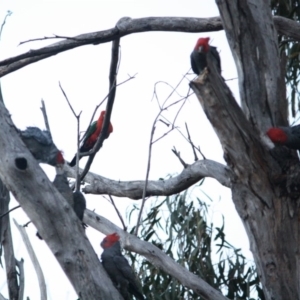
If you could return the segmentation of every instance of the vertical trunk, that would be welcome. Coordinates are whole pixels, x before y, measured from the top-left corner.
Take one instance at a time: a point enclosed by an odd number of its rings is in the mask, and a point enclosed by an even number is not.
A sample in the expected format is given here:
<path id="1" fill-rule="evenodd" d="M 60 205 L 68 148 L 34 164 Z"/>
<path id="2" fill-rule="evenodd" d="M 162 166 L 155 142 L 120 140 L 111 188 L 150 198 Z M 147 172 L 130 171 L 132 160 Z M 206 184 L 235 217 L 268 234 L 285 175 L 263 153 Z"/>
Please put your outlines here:
<path id="1" fill-rule="evenodd" d="M 9 218 L 9 213 L 0 219 L 0 229 L 1 241 L 4 251 L 4 255 L 5 263 L 7 278 L 8 289 L 9 295 L 9 299 L 18 300 L 19 292 L 19 288 L 18 284 L 16 266 L 12 238 L 10 225 Z M 0 181 L 0 215 L 1 215 L 7 212 L 9 208 L 9 200 L 10 202 L 9 192 L 1 180 Z"/>
<path id="2" fill-rule="evenodd" d="M 112 299 L 122 299 L 120 295 L 107 276 L 85 234 L 80 223 L 73 210 L 63 197 L 52 184 L 22 142 L 11 120 L 8 112 L 0 101 L 0 178 L 13 194 L 36 227 L 53 253 L 71 282 L 81 300 Z"/>
<path id="3" fill-rule="evenodd" d="M 250 241 L 251 247 L 265 293 L 266 299 L 297 299 L 299 294 L 298 287 L 298 261 L 297 257 L 299 224 L 298 220 L 297 201 L 299 197 L 300 183 L 298 160 L 289 149 L 274 149 L 270 152 L 260 138 L 258 130 L 246 118 L 242 110 L 237 104 L 230 91 L 208 57 L 208 70 L 196 82 L 192 82 L 191 86 L 195 92 L 207 116 L 214 128 L 221 142 L 224 152 L 224 156 L 227 163 L 236 176 L 232 186 L 233 200 L 246 229 Z"/>

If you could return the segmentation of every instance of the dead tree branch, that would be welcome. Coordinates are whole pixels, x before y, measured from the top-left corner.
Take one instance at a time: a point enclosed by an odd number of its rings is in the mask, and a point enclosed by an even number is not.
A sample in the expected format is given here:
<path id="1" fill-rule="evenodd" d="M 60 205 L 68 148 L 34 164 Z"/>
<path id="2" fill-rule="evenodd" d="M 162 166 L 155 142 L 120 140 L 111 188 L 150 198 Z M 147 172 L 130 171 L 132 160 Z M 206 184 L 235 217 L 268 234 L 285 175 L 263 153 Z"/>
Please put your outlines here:
<path id="1" fill-rule="evenodd" d="M 20 55 L 0 61 L 0 78 L 25 66 L 60 53 L 78 47 L 90 44 L 98 45 L 97 44 L 109 42 L 126 35 L 136 33 L 154 31 L 185 32 L 206 32 L 219 31 L 223 29 L 220 17 L 204 18 L 161 17 L 151 17 L 147 18 L 142 18 L 138 19 L 124 18 L 120 20 L 115 28 L 92 33 L 84 34 L 74 37 L 70 37 L 63 41 L 38 49 L 29 51 Z M 274 22 L 279 33 L 300 41 L 300 24 L 294 21 L 281 17 L 274 17 Z"/>
<path id="2" fill-rule="evenodd" d="M 174 154 L 179 160 L 181 164 L 182 164 L 184 168 L 187 168 L 188 166 L 188 164 L 184 162 L 185 161 L 181 158 L 180 154 L 181 153 L 177 151 L 175 147 L 172 147 L 174 148 L 170 150 L 174 153 Z"/>
<path id="3" fill-rule="evenodd" d="M 172 195 L 183 191 L 199 181 L 205 177 L 215 178 L 221 185 L 228 187 L 232 186 L 232 181 L 234 178 L 233 174 L 228 168 L 221 164 L 211 160 L 207 159 L 205 160 L 200 160 L 187 167 L 177 176 L 164 180 L 149 180 L 147 185 L 146 196 L 163 196 Z M 83 188 L 83 192 L 94 194 L 108 194 L 120 197 L 127 197 L 134 200 L 138 200 L 142 198 L 143 190 L 145 183 L 144 181 L 117 181 L 109 179 L 93 173 L 89 172 L 85 178 L 84 181 L 89 184 Z M 65 170 L 67 171 L 68 177 L 75 178 L 75 172 L 72 168 L 65 166 Z"/>
<path id="4" fill-rule="evenodd" d="M 68 105 L 77 121 L 77 142 L 76 161 L 76 172 L 75 185 L 75 189 L 76 191 L 80 191 L 80 180 L 79 168 L 80 144 L 80 118 L 82 111 L 78 114 L 76 114 L 74 109 L 69 100 L 60 82 L 59 81 L 59 86 L 68 104 Z"/>
<path id="5" fill-rule="evenodd" d="M 0 215 L 0 220 L 2 218 L 16 209 L 20 208 L 22 206 L 18 205 L 16 206 L 11 209 Z"/>
<path id="6" fill-rule="evenodd" d="M 25 280 L 24 265 L 24 261 L 22 257 L 20 261 L 19 262 L 16 258 L 15 262 L 17 267 L 18 267 L 19 273 L 19 296 L 18 300 L 23 300 L 24 298 Z"/>
<path id="7" fill-rule="evenodd" d="M 28 253 L 36 272 L 39 284 L 40 292 L 40 298 L 43 299 L 47 300 L 47 293 L 45 281 L 44 277 L 43 272 L 37 258 L 33 248 L 31 244 L 27 234 L 25 228 L 17 223 L 15 219 L 13 219 L 15 225 L 19 231 Z"/>
<path id="8" fill-rule="evenodd" d="M 18 299 L 19 295 L 19 288 L 16 267 L 12 236 L 8 213 L 7 213 L 9 205 L 10 199 L 9 191 L 8 190 L 0 179 L 0 212 L 4 216 L 0 220 L 0 244 L 1 242 L 0 249 L 0 255 L 2 255 L 2 246 L 4 250 L 4 256 L 6 273 L 8 289 L 9 297 L 11 299 Z"/>
<path id="9" fill-rule="evenodd" d="M 18 133 L 14 125 L 11 120 L 10 115 L 2 103 L 0 103 L 0 118 L 1 122 L 0 139 L 0 178 L 13 194 L 35 226 L 53 253 L 81 299 L 121 299 L 120 295 L 111 282 L 104 271 L 91 245 L 85 236 L 84 231 L 78 219 L 73 210 L 67 203 L 63 197 L 52 184 L 47 177 L 31 154 L 22 142 Z"/>
<path id="10" fill-rule="evenodd" d="M 135 236 L 126 232 L 102 216 L 98 215 L 90 210 L 85 210 L 84 222 L 95 229 L 107 235 L 116 232 L 120 236 L 123 247 L 127 250 L 135 252 L 143 256 L 153 264 L 181 282 L 185 286 L 193 290 L 198 294 L 202 296 L 206 299 L 223 300 L 229 300 L 227 298 L 199 277 L 190 272 L 167 255 L 151 243 L 141 240 Z"/>
<path id="11" fill-rule="evenodd" d="M 45 124 L 45 126 L 50 135 L 50 136 L 52 140 L 52 136 L 49 124 L 46 108 L 45 103 L 43 99 L 41 99 L 41 101 L 42 107 L 40 108 L 42 112 Z"/>
<path id="12" fill-rule="evenodd" d="M 111 195 L 109 195 L 109 199 L 108 199 L 105 197 L 103 198 L 107 199 L 113 206 L 122 224 L 124 232 L 125 231 L 127 231 L 127 226 L 126 226 L 123 218 L 113 199 Z"/>

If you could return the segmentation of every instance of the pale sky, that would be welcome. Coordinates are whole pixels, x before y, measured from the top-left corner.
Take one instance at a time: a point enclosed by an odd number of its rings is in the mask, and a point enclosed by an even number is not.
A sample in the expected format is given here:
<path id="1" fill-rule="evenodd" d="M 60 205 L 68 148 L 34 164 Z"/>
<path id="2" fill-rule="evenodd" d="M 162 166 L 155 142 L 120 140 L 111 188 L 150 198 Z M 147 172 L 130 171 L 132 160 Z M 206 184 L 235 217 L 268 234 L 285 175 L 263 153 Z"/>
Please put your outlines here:
<path id="1" fill-rule="evenodd" d="M 137 73 L 136 78 L 118 88 L 111 120 L 115 130 L 106 141 L 94 161 L 91 171 L 114 180 L 145 180 L 149 142 L 152 123 L 159 109 L 156 100 L 151 101 L 155 82 L 162 81 L 175 86 L 190 67 L 190 54 L 199 36 L 210 36 L 212 45 L 217 46 L 222 62 L 222 76 L 226 79 L 237 78 L 236 69 L 226 40 L 225 33 L 222 31 L 214 33 L 167 33 L 157 32 L 133 34 L 121 39 L 121 64 L 117 82 L 127 80 L 128 74 L 133 75 Z M 85 130 L 95 107 L 108 93 L 108 76 L 110 61 L 111 42 L 94 46 L 86 46 L 71 50 L 25 67 L 1 79 L 4 101 L 12 116 L 13 121 L 18 128 L 23 129 L 27 126 L 36 126 L 44 129 L 44 123 L 40 108 L 41 99 L 45 100 L 53 138 L 58 148 L 63 150 L 67 160 L 71 160 L 76 150 L 76 122 L 58 86 L 59 80 L 78 114 L 82 110 L 81 129 Z M 157 16 L 211 17 L 219 14 L 214 0 L 160 1 L 137 0 L 133 1 L 115 0 L 101 1 L 1 1 L 0 23 L 9 9 L 14 13 L 8 18 L 1 38 L 0 49 L 0 60 L 56 42 L 55 40 L 28 43 L 20 46 L 20 42 L 30 39 L 56 35 L 70 36 L 112 28 L 121 17 L 128 16 L 134 18 Z M 251 260 L 248 241 L 242 224 L 234 208 L 230 191 L 212 179 L 207 179 L 201 187 L 193 188 L 193 193 L 202 199 L 206 199 L 205 193 L 214 200 L 211 212 L 211 217 L 216 226 L 221 224 L 221 215 L 225 215 L 225 229 L 227 240 L 238 248 L 242 248 L 245 256 Z M 206 157 L 224 163 L 221 146 L 196 97 L 191 96 L 181 111 L 176 124 L 185 133 L 185 122 L 187 122 L 194 143 L 199 146 Z M 193 154 L 190 147 L 176 130 L 153 146 L 150 179 L 164 178 L 169 174 L 175 175 L 182 171 L 182 166 L 170 150 L 175 146 L 187 163 L 193 163 Z M 26 229 L 44 271 L 49 299 L 76 299 L 76 293 L 45 243 L 35 237 L 36 230 L 32 224 Z M 22 240 L 14 225 L 12 226 L 16 259 L 25 258 L 25 297 L 29 296 L 31 300 L 39 299 L 38 282 Z M 88 195 L 87 206 L 119 225 L 121 225 L 112 206 L 100 196 Z M 88 227 L 87 234 L 98 256 L 101 252 L 99 244 L 104 236 Z M 114 197 L 115 201 L 123 216 L 132 204 L 138 204 L 142 202 Z M 172 90 L 162 83 L 157 85 L 157 93 L 162 103 Z M 19 208 L 10 215 L 21 224 L 27 223 L 29 217 Z M 7 297 L 5 270 L 0 269 L 0 292 Z M 187 94 L 189 81 L 185 78 L 177 91 L 182 95 Z M 239 97 L 237 80 L 232 80 L 227 82 L 235 96 Z M 54 167 L 42 166 L 52 181 L 55 175 Z M 160 122 L 154 135 L 158 137 L 168 129 Z M 172 120 L 178 108 L 174 107 L 163 115 Z M 181 97 L 175 94 L 170 101 L 176 101 Z M 17 202 L 12 199 L 10 207 L 16 206 Z M 193 79 L 194 75 L 190 74 L 189 80 Z"/>

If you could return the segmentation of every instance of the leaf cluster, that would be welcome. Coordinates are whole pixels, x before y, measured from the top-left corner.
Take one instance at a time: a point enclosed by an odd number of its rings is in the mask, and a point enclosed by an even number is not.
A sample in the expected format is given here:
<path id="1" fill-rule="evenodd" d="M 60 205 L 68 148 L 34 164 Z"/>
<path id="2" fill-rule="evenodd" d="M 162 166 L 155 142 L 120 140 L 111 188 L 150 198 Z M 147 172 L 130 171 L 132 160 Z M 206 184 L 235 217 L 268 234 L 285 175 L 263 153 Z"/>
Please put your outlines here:
<path id="1" fill-rule="evenodd" d="M 300 77 L 300 44 L 299 42 L 286 37 L 282 35 L 278 36 L 279 42 L 279 47 L 281 54 L 285 54 L 287 58 L 286 75 L 286 83 L 290 90 L 289 89 L 290 94 L 289 98 L 291 105 L 290 104 L 291 109 L 292 117 L 295 117 L 297 113 L 300 109 L 300 92 L 298 88 Z M 272 0 L 271 5 L 272 11 L 274 15 L 281 16 L 299 22 L 300 20 L 300 5 L 299 0 Z"/>
<path id="2" fill-rule="evenodd" d="M 224 231 L 224 219 L 221 227 L 215 227 L 207 222 L 208 205 L 198 198 L 191 200 L 188 191 L 161 200 L 159 198 L 153 203 L 141 225 L 141 238 L 152 243 L 161 249 L 168 255 L 191 272 L 199 276 L 230 299 L 255 299 L 264 299 L 264 297 L 255 266 L 248 263 L 240 251 L 227 242 Z M 132 265 L 135 270 L 139 270 L 137 274 L 142 282 L 143 292 L 147 299 L 159 300 L 168 299 L 204 299 L 193 291 L 183 286 L 169 275 L 154 266 L 150 262 L 140 259 L 135 253 L 128 253 Z M 130 219 L 137 207 L 133 207 L 129 215 Z M 134 232 L 134 227 L 130 232 Z"/>

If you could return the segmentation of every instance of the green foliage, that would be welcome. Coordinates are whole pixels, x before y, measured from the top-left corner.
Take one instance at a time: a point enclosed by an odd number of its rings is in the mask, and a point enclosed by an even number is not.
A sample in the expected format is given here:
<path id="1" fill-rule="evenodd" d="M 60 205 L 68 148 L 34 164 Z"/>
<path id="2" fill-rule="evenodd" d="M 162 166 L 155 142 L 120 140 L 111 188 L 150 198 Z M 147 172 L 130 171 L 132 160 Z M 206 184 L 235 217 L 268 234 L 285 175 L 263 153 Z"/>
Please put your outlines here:
<path id="1" fill-rule="evenodd" d="M 295 117 L 300 107 L 300 92 L 297 87 L 299 82 L 300 68 L 300 43 L 289 38 L 283 36 L 279 36 L 279 47 L 282 54 L 284 52 L 287 57 L 286 78 L 286 83 L 290 90 L 290 100 L 292 117 Z M 298 22 L 300 21 L 300 7 L 299 0 L 272 0 L 271 5 L 272 11 L 274 15 L 280 16 L 291 19 Z"/>
<path id="2" fill-rule="evenodd" d="M 175 196 L 167 197 L 163 200 L 157 199 L 152 205 L 146 217 L 141 224 L 141 238 L 154 244 L 172 258 L 191 272 L 199 276 L 230 299 L 254 299 L 249 295 L 255 295 L 255 299 L 264 299 L 259 280 L 255 267 L 247 263 L 244 256 L 240 253 L 240 249 L 236 249 L 225 240 L 224 224 L 219 228 L 214 228 L 212 224 L 208 225 L 206 218 L 208 206 L 198 198 L 190 201 L 188 190 Z M 143 287 L 143 292 L 147 299 L 159 300 L 166 299 L 203 299 L 192 290 L 186 288 L 173 278 L 147 261 L 142 259 L 134 253 L 128 253 L 133 267 L 137 271 Z M 214 256 L 216 263 L 212 262 L 212 241 L 218 247 Z M 129 214 L 129 220 L 136 209 L 135 206 Z M 134 227 L 130 233 L 134 232 Z"/>

